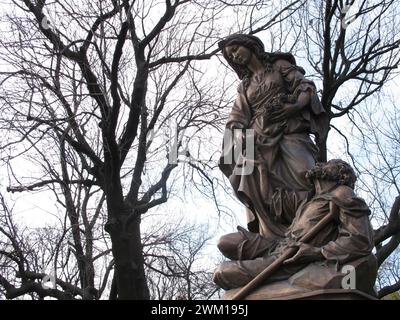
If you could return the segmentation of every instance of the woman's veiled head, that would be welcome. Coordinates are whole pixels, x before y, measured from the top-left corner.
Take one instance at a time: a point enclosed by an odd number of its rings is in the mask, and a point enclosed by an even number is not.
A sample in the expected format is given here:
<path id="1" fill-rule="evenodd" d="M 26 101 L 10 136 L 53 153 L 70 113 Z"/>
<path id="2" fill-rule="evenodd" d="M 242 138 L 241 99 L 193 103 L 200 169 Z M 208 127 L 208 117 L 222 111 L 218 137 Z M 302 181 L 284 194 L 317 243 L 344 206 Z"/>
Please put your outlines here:
<path id="1" fill-rule="evenodd" d="M 234 34 L 229 36 L 222 40 L 218 43 L 219 47 L 222 51 L 224 57 L 232 68 L 233 68 L 238 75 L 240 79 L 242 79 L 247 76 L 250 76 L 251 72 L 246 66 L 233 62 L 227 53 L 225 49 L 230 46 L 239 45 L 237 46 L 242 46 L 250 50 L 251 54 L 254 54 L 264 65 L 268 59 L 268 54 L 264 50 L 264 46 L 261 40 L 255 36 L 243 34 Z"/>

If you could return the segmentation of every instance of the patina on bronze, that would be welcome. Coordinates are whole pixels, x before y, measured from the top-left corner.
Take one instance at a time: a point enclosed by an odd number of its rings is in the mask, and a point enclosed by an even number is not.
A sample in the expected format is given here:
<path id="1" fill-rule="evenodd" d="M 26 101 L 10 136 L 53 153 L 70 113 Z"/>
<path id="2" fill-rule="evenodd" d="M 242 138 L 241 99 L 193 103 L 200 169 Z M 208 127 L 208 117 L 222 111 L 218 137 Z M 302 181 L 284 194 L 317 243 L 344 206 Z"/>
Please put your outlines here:
<path id="1" fill-rule="evenodd" d="M 255 158 L 250 160 L 244 150 L 236 159 L 230 159 L 235 143 L 224 139 L 223 150 L 219 165 L 221 170 L 228 177 L 238 199 L 247 207 L 248 221 L 248 230 L 238 226 L 238 231 L 222 237 L 218 245 L 221 252 L 231 260 L 218 267 L 214 274 L 214 281 L 223 288 L 228 290 L 243 287 L 275 262 L 274 273 L 267 272 L 267 278 L 255 282 L 265 284 L 282 281 L 292 281 L 288 285 L 296 284 L 297 294 L 300 282 L 305 290 L 336 289 L 340 287 L 338 283 L 341 276 L 336 269 L 347 262 L 353 263 L 358 269 L 357 277 L 361 275 L 365 278 L 359 289 L 372 295 L 376 271 L 375 261 L 372 253 L 372 230 L 368 218 L 369 211 L 363 200 L 353 193 L 355 174 L 347 163 L 337 160 L 316 166 L 317 148 L 311 137 L 322 138 L 322 124 L 326 115 L 317 95 L 314 83 L 306 78 L 304 70 L 296 64 L 295 58 L 289 53 L 267 53 L 260 39 L 250 35 L 234 34 L 221 41 L 219 45 L 225 58 L 241 80 L 236 98 L 226 125 L 226 132 L 237 130 L 252 129 L 254 137 Z M 339 218 L 321 230 L 310 239 L 310 244 L 298 243 L 302 237 L 308 239 L 307 233 L 324 217 L 332 206 L 338 207 Z M 240 174 L 242 167 L 251 160 L 254 166 L 250 174 Z M 281 257 L 284 251 L 298 252 L 289 259 Z M 310 270 L 317 273 L 314 280 L 305 280 Z M 276 263 L 280 256 L 284 263 Z M 348 235 L 341 237 L 341 231 Z M 314 188 L 318 193 L 313 197 Z M 296 245 L 296 249 L 286 251 Z M 346 180 L 345 175 L 354 181 Z"/>
<path id="2" fill-rule="evenodd" d="M 345 275 L 341 271 L 343 266 L 350 266 L 354 269 L 355 287 L 351 288 L 374 296 L 374 286 L 377 270 L 375 257 L 372 253 L 373 245 L 373 230 L 368 218 L 370 211 L 364 200 L 356 196 L 353 190 L 356 177 L 350 165 L 341 160 L 335 159 L 322 164 L 318 164 L 307 172 L 306 177 L 315 185 L 315 194 L 308 199 L 304 200 L 298 209 L 295 217 L 284 238 L 272 244 L 263 256 L 250 260 L 227 261 L 220 265 L 214 273 L 214 281 L 226 290 L 244 287 L 243 291 L 235 292 L 233 298 L 242 298 L 261 284 L 265 285 L 265 291 L 272 290 L 267 284 L 286 281 L 286 287 L 280 287 L 275 294 L 279 296 L 279 290 L 303 289 L 303 293 L 324 289 L 340 289 L 344 286 L 342 280 Z"/>
<path id="3" fill-rule="evenodd" d="M 252 239 L 257 245 L 251 244 L 243 228 L 235 236 L 230 235 L 222 249 L 228 255 L 235 259 L 254 258 L 263 254 L 263 246 L 269 246 L 269 242 L 283 237 L 294 216 L 300 202 L 305 198 L 312 187 L 306 179 L 304 174 L 316 164 L 317 148 L 309 135 L 321 136 L 320 123 L 326 115 L 317 95 L 314 83 L 304 77 L 304 70 L 296 64 L 295 58 L 289 53 L 266 53 L 261 41 L 256 37 L 250 35 L 234 34 L 221 41 L 219 45 L 225 58 L 241 80 L 238 90 L 238 95 L 234 103 L 226 125 L 226 131 L 230 132 L 235 129 L 250 129 L 254 131 L 255 145 L 254 169 L 251 174 L 242 175 L 237 173 L 246 160 L 245 155 L 231 161 L 228 155 L 232 153 L 235 144 L 225 142 L 219 165 L 221 170 L 229 179 L 237 197 L 247 208 L 248 228 L 251 232 L 259 234 L 262 238 Z"/>
<path id="4" fill-rule="evenodd" d="M 264 282 L 286 261 L 294 256 L 299 250 L 299 246 L 291 246 L 286 249 L 277 260 L 276 260 L 267 267 L 259 274 L 236 293 L 232 298 L 232 300 L 240 300 L 244 298 L 253 290 L 260 286 Z M 319 234 L 318 233 L 335 219 L 336 219 L 338 214 L 336 205 L 333 205 L 328 215 L 327 215 L 314 226 L 298 241 L 303 244 L 309 243 L 307 242 L 315 236 Z"/>

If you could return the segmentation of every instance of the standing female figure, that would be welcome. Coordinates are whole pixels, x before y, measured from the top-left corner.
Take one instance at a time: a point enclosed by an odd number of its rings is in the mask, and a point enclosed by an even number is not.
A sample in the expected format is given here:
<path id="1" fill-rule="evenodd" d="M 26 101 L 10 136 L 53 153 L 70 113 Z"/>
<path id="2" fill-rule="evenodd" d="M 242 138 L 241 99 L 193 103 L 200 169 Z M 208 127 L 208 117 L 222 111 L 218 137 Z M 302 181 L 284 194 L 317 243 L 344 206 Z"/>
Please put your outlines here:
<path id="1" fill-rule="evenodd" d="M 241 80 L 238 90 L 238 95 L 231 110 L 225 129 L 230 132 L 236 129 L 252 129 L 254 136 L 254 159 L 247 159 L 244 151 L 234 162 L 227 155 L 231 154 L 234 144 L 224 141 L 223 151 L 219 165 L 221 170 L 229 179 L 237 197 L 247 208 L 249 232 L 239 227 L 239 232 L 223 236 L 218 245 L 223 254 L 233 260 L 252 259 L 261 255 L 271 246 L 271 242 L 283 237 L 294 216 L 299 203 L 304 200 L 312 187 L 305 178 L 305 173 L 315 165 L 318 149 L 309 134 L 314 134 L 316 139 L 322 138 L 320 123 L 326 114 L 318 98 L 314 83 L 304 77 L 305 71 L 296 64 L 295 58 L 289 53 L 266 53 L 263 44 L 257 37 L 241 34 L 234 34 L 221 41 L 219 45 L 224 57 L 237 74 Z M 242 174 L 244 166 L 250 163 L 254 166 L 250 174 Z"/>

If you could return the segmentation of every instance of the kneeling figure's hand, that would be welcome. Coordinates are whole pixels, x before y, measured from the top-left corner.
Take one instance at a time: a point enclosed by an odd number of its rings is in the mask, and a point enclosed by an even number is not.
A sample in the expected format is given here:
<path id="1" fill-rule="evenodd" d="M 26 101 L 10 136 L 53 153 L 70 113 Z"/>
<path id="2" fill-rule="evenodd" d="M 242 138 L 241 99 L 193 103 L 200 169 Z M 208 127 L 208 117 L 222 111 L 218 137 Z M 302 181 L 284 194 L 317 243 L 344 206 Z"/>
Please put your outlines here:
<path id="1" fill-rule="evenodd" d="M 283 264 L 296 263 L 305 263 L 322 260 L 323 256 L 321 252 L 321 248 L 315 247 L 312 246 L 304 243 L 297 243 L 291 247 L 297 247 L 299 248 L 297 252 L 293 257 L 288 259 L 283 262 Z"/>

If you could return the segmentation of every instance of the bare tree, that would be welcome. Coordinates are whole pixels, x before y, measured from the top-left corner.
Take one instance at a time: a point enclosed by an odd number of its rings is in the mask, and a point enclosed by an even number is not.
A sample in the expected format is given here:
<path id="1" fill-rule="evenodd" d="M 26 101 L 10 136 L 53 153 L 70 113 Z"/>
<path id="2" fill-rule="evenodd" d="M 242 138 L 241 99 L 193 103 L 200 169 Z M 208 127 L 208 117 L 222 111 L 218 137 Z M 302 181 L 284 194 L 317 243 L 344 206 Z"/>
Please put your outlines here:
<path id="1" fill-rule="evenodd" d="M 312 76 L 322 81 L 321 101 L 329 116 L 324 127 L 326 134 L 316 141 L 320 149 L 320 160 L 326 160 L 328 132 L 334 119 L 350 115 L 390 80 L 398 63 L 399 34 L 395 1 L 362 1 L 358 7 L 353 6 L 356 20 L 347 25 L 346 5 L 355 3 L 337 0 L 311 1 L 250 1 L 245 0 L 231 1 L 180 0 L 150 1 L 131 0 L 83 1 L 77 5 L 69 1 L 15 0 L 2 19 L 7 31 L 0 41 L 1 61 L 7 67 L 1 74 L 1 128 L 5 136 L 1 146 L 3 160 L 8 166 L 10 174 L 10 191 L 21 192 L 49 189 L 61 195 L 59 201 L 65 211 L 71 243 L 63 252 L 71 252 L 75 258 L 78 283 L 82 298 L 96 298 L 105 291 L 109 277 L 114 276 L 110 297 L 122 299 L 147 299 L 151 295 L 146 280 L 141 225 L 142 216 L 180 192 L 173 185 L 189 182 L 212 198 L 220 211 L 215 189 L 220 183 L 210 174 L 216 165 L 206 160 L 215 159 L 213 149 L 208 147 L 212 130 L 220 130 L 232 96 L 232 82 L 209 68 L 217 54 L 216 42 L 224 36 L 236 31 L 254 34 L 268 31 L 274 50 L 290 46 L 297 56 L 307 58 L 314 72 Z M 397 199 L 392 207 L 392 214 L 376 232 L 377 256 L 385 257 L 386 240 L 399 233 Z M 113 259 L 104 266 L 103 281 L 96 275 L 95 257 L 112 250 Z M 22 158 L 41 169 L 24 178 L 15 167 Z M 103 244 L 96 249 L 92 239 L 99 235 Z M 194 270 L 189 266 L 179 266 L 176 251 L 176 268 Z M 187 147 L 190 143 L 203 146 L 194 150 Z M 109 237 L 98 227 L 104 225 Z M 191 299 L 196 295 L 192 293 L 184 296 Z"/>
<path id="2" fill-rule="evenodd" d="M 294 32 L 294 37 L 299 40 L 292 48 L 297 56 L 308 60 L 312 71 L 311 75 L 322 88 L 320 92 L 321 101 L 328 114 L 324 127 L 325 135 L 316 141 L 320 151 L 318 160 L 325 161 L 330 147 L 327 143 L 329 130 L 332 128 L 346 140 L 348 152 L 356 140 L 349 138 L 355 134 L 347 129 L 344 124 L 352 122 L 361 126 L 366 116 L 365 110 L 372 110 L 364 107 L 379 97 L 383 88 L 398 74 L 396 70 L 400 60 L 399 49 L 400 37 L 398 6 L 395 1 L 351 1 L 325 0 L 317 2 L 309 2 L 294 13 L 291 23 L 300 32 Z M 372 174 L 365 175 L 365 179 L 361 178 L 363 194 L 367 199 L 375 199 L 371 203 L 374 219 L 380 219 L 376 225 L 375 235 L 376 255 L 380 266 L 398 246 L 398 233 L 400 232 L 399 201 L 399 191 L 397 187 L 396 160 L 392 157 L 395 151 L 383 154 L 382 146 L 378 141 L 388 135 L 379 129 L 378 121 L 372 126 L 362 129 L 364 139 L 374 139 L 376 144 L 374 149 L 364 141 L 363 145 L 371 157 L 367 161 L 360 153 L 352 153 L 353 164 L 360 169 L 361 176 L 367 172 Z M 373 164 L 376 168 L 362 169 L 361 163 Z M 382 193 L 382 188 L 388 188 L 389 184 L 391 192 Z M 380 118 L 383 114 L 379 112 L 374 114 Z M 392 127 L 396 122 L 389 123 Z"/>
<path id="3" fill-rule="evenodd" d="M 76 258 L 79 282 L 84 297 L 99 295 L 94 288 L 93 272 L 95 256 L 91 242 L 94 224 L 101 223 L 97 218 L 105 200 L 107 220 L 104 227 L 110 236 L 114 273 L 112 296 L 121 299 L 146 299 L 150 296 L 146 280 L 141 231 L 141 216 L 151 209 L 167 201 L 173 181 L 172 174 L 183 158 L 191 158 L 184 146 L 207 126 L 218 128 L 224 119 L 220 112 L 228 103 L 229 97 L 217 99 L 213 82 L 219 76 L 203 77 L 208 71 L 202 60 L 208 60 L 217 53 L 216 42 L 226 33 L 251 29 L 252 33 L 260 32 L 291 14 L 300 1 L 295 1 L 277 11 L 261 15 L 263 9 L 272 7 L 269 1 L 238 1 L 233 3 L 183 0 L 149 1 L 132 0 L 82 1 L 77 5 L 68 1 L 49 2 L 45 1 L 15 0 L 5 16 L 7 32 L 1 43 L 1 60 L 8 68 L 1 73 L 2 128 L 7 137 L 2 147 L 5 153 L 4 159 L 10 166 L 10 192 L 24 192 L 47 188 L 63 193 L 62 201 L 71 229 L 73 254 Z M 42 171 L 37 175 L 32 174 L 24 179 L 19 175 L 12 162 L 27 156 L 30 164 L 39 164 Z M 87 211 L 82 205 L 89 195 L 95 191 L 99 193 L 97 205 L 99 209 Z M 245 25 L 233 21 L 227 27 L 224 18 L 232 12 L 238 16 L 251 14 Z M 204 164 L 191 163 L 187 167 L 194 170 L 213 186 L 213 181 L 206 177 Z M 176 124 L 176 135 L 167 135 L 171 122 Z M 160 135 L 166 135 L 168 139 L 159 139 Z"/>
<path id="4" fill-rule="evenodd" d="M 398 8 L 395 0 L 385 1 L 361 1 L 357 3 L 353 0 L 349 1 L 335 0 L 326 0 L 317 2 L 308 1 L 306 6 L 301 7 L 290 21 L 301 29 L 300 37 L 294 49 L 298 55 L 307 59 L 314 72 L 313 76 L 320 80 L 322 85 L 321 96 L 321 101 L 329 116 L 324 127 L 326 134 L 317 143 L 320 150 L 319 161 L 327 161 L 327 138 L 331 120 L 348 114 L 372 95 L 379 92 L 383 85 L 392 78 L 400 60 L 399 55 L 400 33 L 398 21 Z"/>
<path id="5" fill-rule="evenodd" d="M 212 281 L 213 260 L 208 257 L 209 252 L 212 252 L 211 248 L 208 248 L 207 243 L 211 238 L 208 225 L 186 224 L 182 220 L 177 222 L 162 224 L 158 229 L 152 228 L 151 232 L 147 233 L 143 241 L 145 261 L 149 283 L 150 292 L 153 299 L 162 300 L 184 300 L 209 299 L 214 297 L 219 288 Z"/>
<path id="6" fill-rule="evenodd" d="M 37 299 L 52 298 L 62 300 L 85 299 L 115 299 L 115 289 L 110 280 L 114 271 L 114 263 L 110 253 L 111 249 L 106 249 L 107 239 L 105 235 L 97 235 L 93 238 L 82 237 L 86 253 L 81 256 L 77 254 L 73 226 L 67 227 L 66 219 L 60 219 L 61 228 L 56 223 L 43 227 L 26 227 L 14 221 L 12 212 L 1 195 L 0 228 L 0 297 L 8 299 L 25 298 Z M 146 272 L 152 299 L 208 299 L 214 296 L 218 289 L 212 281 L 212 261 L 206 252 L 212 252 L 207 244 L 211 237 L 209 229 L 206 225 L 189 224 L 169 219 L 169 222 L 161 222 L 159 217 L 154 217 L 159 221 L 157 229 L 151 222 L 142 234 Z M 82 260 L 93 267 L 88 273 L 86 265 L 82 265 Z M 80 228 L 86 228 L 81 222 Z M 88 234 L 81 229 L 82 234 Z M 101 232 L 101 223 L 98 228 Z M 92 251 L 92 255 L 87 254 Z"/>
<path id="7" fill-rule="evenodd" d="M 350 159 L 359 173 L 359 191 L 369 201 L 369 205 L 373 213 L 372 220 L 374 226 L 379 226 L 375 231 L 375 241 L 377 262 L 380 269 L 377 285 L 379 291 L 377 296 L 381 297 L 400 289 L 399 268 L 397 261 L 400 239 L 400 196 L 395 197 L 393 202 L 393 196 L 400 193 L 400 187 L 398 179 L 400 174 L 399 158 L 400 144 L 399 136 L 400 128 L 400 117 L 394 102 L 390 103 L 391 97 L 386 97 L 382 92 L 382 97 L 375 102 L 375 106 L 371 103 L 360 107 L 352 118 L 351 130 L 343 131 L 348 135 L 352 135 L 352 145 L 347 141 L 346 149 L 350 155 Z"/>
<path id="8" fill-rule="evenodd" d="M 14 67 L 20 62 L 22 68 L 7 75 L 20 77 L 30 85 L 32 100 L 20 96 L 15 92 L 5 98 L 5 103 L 11 106 L 16 102 L 13 98 L 17 96 L 18 104 L 28 104 L 18 114 L 31 123 L 30 127 L 51 131 L 62 141 L 61 148 L 69 147 L 76 155 L 77 160 L 85 173 L 86 181 L 69 179 L 66 175 L 67 168 L 62 165 L 62 181 L 67 184 L 84 183 L 90 186 L 100 186 L 106 196 L 108 219 L 106 230 L 110 233 L 113 250 L 118 297 L 141 299 L 149 297 L 145 279 L 140 234 L 140 216 L 152 207 L 167 201 L 167 180 L 176 163 L 165 163 L 160 176 L 145 190 L 141 190 L 143 173 L 147 156 L 146 151 L 149 147 L 148 134 L 155 126 L 171 92 L 190 66 L 190 58 L 183 58 L 184 64 L 167 70 L 164 66 L 165 62 L 159 61 L 164 52 L 186 52 L 190 49 L 189 35 L 169 46 L 168 35 L 161 33 L 166 24 L 173 19 L 176 9 L 188 1 L 167 2 L 160 20 L 148 31 L 143 25 L 136 30 L 135 20 L 145 18 L 150 7 L 143 4 L 114 1 L 104 5 L 101 1 L 94 6 L 89 3 L 79 14 L 73 6 L 63 3 L 50 5 L 55 12 L 66 16 L 65 22 L 80 25 L 81 35 L 75 35 L 78 40 L 71 40 L 68 31 L 48 27 L 44 13 L 45 2 L 23 1 L 26 7 L 35 20 L 20 18 L 19 23 L 28 23 L 30 27 L 20 27 L 19 32 L 27 37 L 31 48 L 39 47 L 49 54 L 50 59 L 40 56 L 30 59 L 23 55 L 13 56 L 22 60 L 13 62 Z M 152 70 L 162 70 L 166 75 L 161 85 L 150 89 L 158 90 L 153 101 L 145 101 L 150 80 L 149 75 Z M 74 203 L 69 195 L 66 201 L 75 240 L 79 244 L 80 226 Z M 194 21 L 183 20 L 183 15 L 175 23 L 178 30 L 185 26 L 199 29 L 204 22 L 201 15 Z M 54 182 L 42 180 L 39 184 L 31 184 L 9 188 L 14 191 L 32 189 Z M 121 176 L 128 177 L 122 165 L 134 165 L 130 175 L 131 182 L 121 180 Z M 93 19 L 85 19 L 85 12 L 101 12 Z M 77 255 L 84 259 L 83 248 L 77 246 Z M 128 154 L 136 139 L 135 154 Z M 30 32 L 28 28 L 39 29 L 40 33 Z M 25 53 L 22 41 L 16 44 Z M 209 47 L 206 42 L 201 48 L 204 52 Z M 93 266 L 82 267 L 89 273 Z M 81 279 L 88 279 L 92 276 L 81 275 Z M 30 129 L 24 135 L 29 140 Z M 188 116 L 181 120 L 187 123 Z M 43 45 L 43 34 L 47 40 Z"/>
<path id="9" fill-rule="evenodd" d="M 66 242 L 63 238 L 66 236 L 66 232 L 60 233 L 58 228 L 50 227 L 46 227 L 38 229 L 26 228 L 22 229 L 13 221 L 12 213 L 1 195 L 1 205 L 0 250 L 1 268 L 0 277 L 1 291 L 4 297 L 8 299 L 29 296 L 33 299 L 41 299 L 46 297 L 50 297 L 63 300 L 70 300 L 76 297 L 87 298 L 95 293 L 94 289 L 85 291 L 79 280 L 83 278 L 79 276 L 80 270 L 80 266 L 72 261 L 71 256 L 73 255 L 71 248 L 65 247 Z M 46 278 L 52 282 L 52 286 L 44 285 Z M 53 265 L 52 262 L 56 262 L 61 265 Z"/>
<path id="10" fill-rule="evenodd" d="M 399 300 L 400 292 L 400 288 L 399 281 L 400 281 L 399 250 L 398 249 L 381 265 L 381 269 L 378 275 L 377 284 L 379 286 L 379 290 L 378 297 L 385 300 L 388 296 L 390 300 Z"/>

